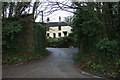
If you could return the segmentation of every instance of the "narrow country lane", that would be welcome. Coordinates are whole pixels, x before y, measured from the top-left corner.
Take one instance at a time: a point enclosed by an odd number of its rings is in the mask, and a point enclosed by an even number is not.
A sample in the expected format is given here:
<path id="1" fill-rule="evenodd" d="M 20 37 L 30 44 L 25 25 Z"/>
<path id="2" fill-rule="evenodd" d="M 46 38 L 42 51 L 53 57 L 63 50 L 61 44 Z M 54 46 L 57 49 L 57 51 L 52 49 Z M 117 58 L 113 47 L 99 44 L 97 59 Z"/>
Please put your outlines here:
<path id="1" fill-rule="evenodd" d="M 73 55 L 79 50 L 76 48 L 47 48 L 48 50 L 52 52 L 47 58 L 40 61 L 38 61 L 26 64 L 18 65 L 5 66 L 2 70 L 3 70 L 3 78 L 93 78 L 93 76 L 88 74 L 84 74 L 79 71 L 81 70 L 79 70 L 73 65 L 73 61 L 72 59 Z"/>

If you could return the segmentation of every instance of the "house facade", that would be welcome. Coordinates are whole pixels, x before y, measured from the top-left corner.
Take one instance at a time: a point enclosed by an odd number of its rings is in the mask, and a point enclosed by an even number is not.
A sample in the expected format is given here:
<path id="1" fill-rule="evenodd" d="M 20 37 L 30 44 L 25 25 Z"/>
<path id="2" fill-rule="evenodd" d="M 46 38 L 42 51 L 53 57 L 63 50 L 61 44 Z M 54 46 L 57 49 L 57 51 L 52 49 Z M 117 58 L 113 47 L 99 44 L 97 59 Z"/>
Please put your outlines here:
<path id="1" fill-rule="evenodd" d="M 67 23 L 63 22 L 51 22 L 47 23 L 47 29 L 46 34 L 47 38 L 58 38 L 68 36 L 71 32 L 72 34 L 72 29 Z"/>

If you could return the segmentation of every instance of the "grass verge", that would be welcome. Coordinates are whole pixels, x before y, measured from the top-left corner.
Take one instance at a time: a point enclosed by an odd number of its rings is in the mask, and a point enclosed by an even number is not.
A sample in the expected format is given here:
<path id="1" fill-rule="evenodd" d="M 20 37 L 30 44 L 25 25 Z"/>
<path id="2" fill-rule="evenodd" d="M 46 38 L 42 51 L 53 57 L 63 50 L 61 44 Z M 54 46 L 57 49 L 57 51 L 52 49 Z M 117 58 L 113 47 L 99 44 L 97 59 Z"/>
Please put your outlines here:
<path id="1" fill-rule="evenodd" d="M 97 57 L 90 55 L 83 55 L 85 54 L 81 55 L 79 52 L 75 57 L 74 60 L 75 58 L 75 64 L 78 68 L 91 74 L 94 75 L 104 78 L 109 79 L 116 80 L 116 78 L 120 78 L 120 71 L 119 73 L 120 67 L 119 69 L 120 65 L 120 63 L 119 65 L 120 61 L 119 60 L 108 63 L 110 64 L 105 63 L 107 64 L 102 63 L 98 63 L 100 62 L 95 58 Z"/>

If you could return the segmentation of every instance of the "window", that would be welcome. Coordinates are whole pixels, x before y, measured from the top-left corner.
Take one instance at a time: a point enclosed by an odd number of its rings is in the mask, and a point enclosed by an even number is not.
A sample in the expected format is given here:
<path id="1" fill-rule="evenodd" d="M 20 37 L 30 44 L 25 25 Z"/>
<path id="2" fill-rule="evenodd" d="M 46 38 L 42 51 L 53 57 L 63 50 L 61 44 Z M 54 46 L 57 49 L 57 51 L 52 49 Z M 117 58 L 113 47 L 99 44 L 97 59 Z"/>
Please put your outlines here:
<path id="1" fill-rule="evenodd" d="M 58 33 L 58 36 L 61 37 L 61 33 Z"/>
<path id="2" fill-rule="evenodd" d="M 49 37 L 49 33 L 47 33 L 47 37 Z"/>
<path id="3" fill-rule="evenodd" d="M 59 25 L 58 30 L 61 30 L 61 26 L 60 27 Z"/>
<path id="4" fill-rule="evenodd" d="M 55 32 L 54 34 L 53 32 L 53 38 L 57 37 L 56 36 Z"/>

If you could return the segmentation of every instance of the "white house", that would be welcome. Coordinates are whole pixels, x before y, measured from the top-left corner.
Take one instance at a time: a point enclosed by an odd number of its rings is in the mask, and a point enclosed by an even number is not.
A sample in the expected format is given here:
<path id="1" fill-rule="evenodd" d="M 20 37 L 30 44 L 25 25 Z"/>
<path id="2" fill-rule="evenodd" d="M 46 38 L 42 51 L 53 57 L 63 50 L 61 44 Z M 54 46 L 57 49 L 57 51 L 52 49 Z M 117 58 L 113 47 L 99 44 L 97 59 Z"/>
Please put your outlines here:
<path id="1" fill-rule="evenodd" d="M 46 34 L 47 38 L 58 38 L 62 37 L 67 36 L 70 34 L 68 33 L 72 33 L 72 29 L 67 23 L 63 22 L 51 22 L 47 23 L 47 30 Z"/>

